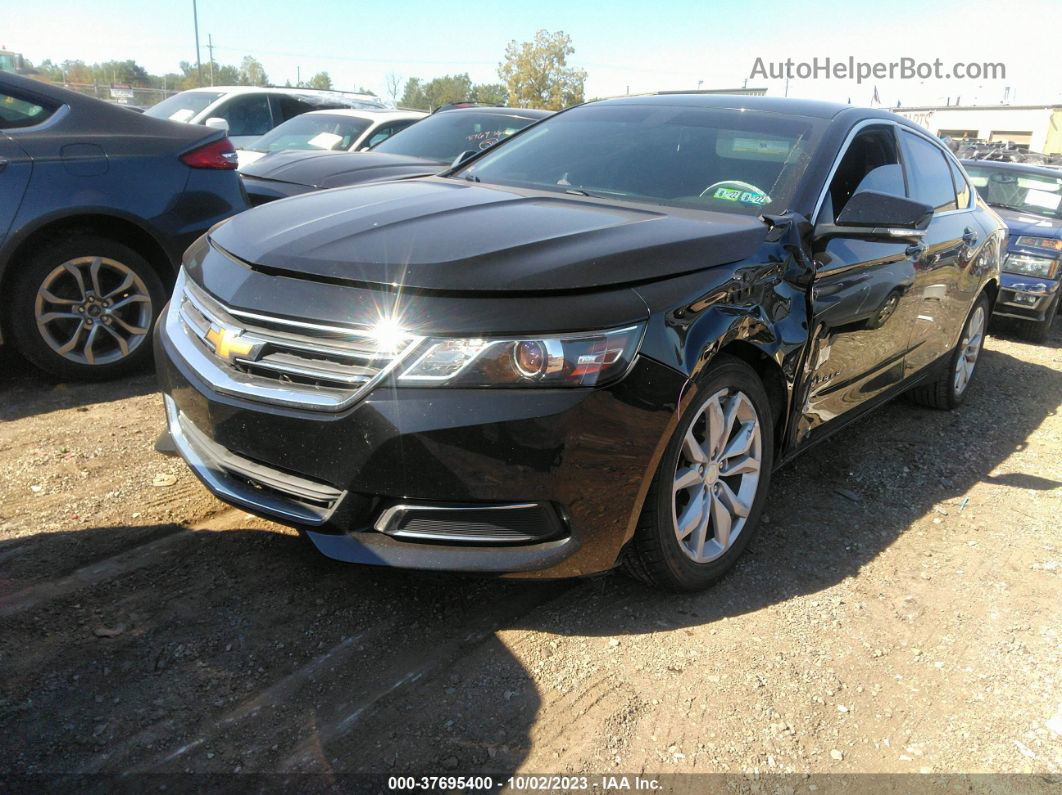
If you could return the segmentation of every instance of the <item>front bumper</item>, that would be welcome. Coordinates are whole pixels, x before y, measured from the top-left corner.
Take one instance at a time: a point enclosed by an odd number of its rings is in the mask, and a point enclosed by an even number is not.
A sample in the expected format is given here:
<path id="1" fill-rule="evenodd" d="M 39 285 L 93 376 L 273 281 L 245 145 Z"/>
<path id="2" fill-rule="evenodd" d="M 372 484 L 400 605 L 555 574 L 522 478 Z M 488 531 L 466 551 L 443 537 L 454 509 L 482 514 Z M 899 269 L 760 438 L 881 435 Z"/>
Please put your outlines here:
<path id="1" fill-rule="evenodd" d="M 534 577 L 578 576 L 610 569 L 632 533 L 649 480 L 668 437 L 684 378 L 678 372 L 641 356 L 624 380 L 601 389 L 522 389 L 392 388 L 382 384 L 348 409 L 334 414 L 260 403 L 215 391 L 183 358 L 166 333 L 165 317 L 155 331 L 156 360 L 174 444 L 198 477 L 217 497 L 257 514 L 302 529 L 325 556 L 363 564 Z M 532 541 L 415 540 L 384 532 L 387 512 L 399 506 L 418 508 L 489 509 L 531 505 L 557 516 L 557 527 L 531 531 Z"/>
<path id="2" fill-rule="evenodd" d="M 1004 272 L 1001 276 L 1001 284 L 994 310 L 994 316 L 1033 321 L 1042 321 L 1047 317 L 1049 312 L 1053 312 L 1057 304 L 1053 303 L 1060 289 L 1060 281 Z"/>

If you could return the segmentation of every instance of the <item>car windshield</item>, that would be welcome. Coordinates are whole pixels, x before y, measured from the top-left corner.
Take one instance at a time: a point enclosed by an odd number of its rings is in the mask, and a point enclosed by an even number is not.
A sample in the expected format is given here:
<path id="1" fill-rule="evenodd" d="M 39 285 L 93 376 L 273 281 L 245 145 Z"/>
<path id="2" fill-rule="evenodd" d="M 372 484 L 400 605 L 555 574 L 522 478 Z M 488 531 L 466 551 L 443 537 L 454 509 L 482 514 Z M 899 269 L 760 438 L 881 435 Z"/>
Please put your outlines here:
<path id="1" fill-rule="evenodd" d="M 188 122 L 212 103 L 223 95 L 222 92 L 196 91 L 186 91 L 168 98 L 147 109 L 144 115 L 184 122 Z"/>
<path id="2" fill-rule="evenodd" d="M 647 105 L 588 105 L 559 114 L 457 172 L 454 176 L 482 182 L 537 188 L 577 194 L 754 215 L 786 207 L 808 163 L 822 124 L 805 117 L 732 110 Z"/>
<path id="3" fill-rule="evenodd" d="M 328 115 L 304 114 L 285 122 L 255 141 L 248 149 L 264 153 L 295 149 L 302 150 L 349 150 L 356 140 L 367 130 L 371 123 L 368 119 Z"/>
<path id="4" fill-rule="evenodd" d="M 983 200 L 991 206 L 1015 210 L 1055 219 L 1062 218 L 1062 176 L 1055 177 L 1008 168 L 997 168 L 967 164 L 965 167 L 972 183 Z"/>
<path id="5" fill-rule="evenodd" d="M 375 146 L 372 151 L 417 157 L 448 163 L 464 151 L 485 149 L 493 144 L 532 123 L 537 119 L 517 114 L 483 113 L 474 111 L 457 110 L 438 112 L 414 124 Z"/>

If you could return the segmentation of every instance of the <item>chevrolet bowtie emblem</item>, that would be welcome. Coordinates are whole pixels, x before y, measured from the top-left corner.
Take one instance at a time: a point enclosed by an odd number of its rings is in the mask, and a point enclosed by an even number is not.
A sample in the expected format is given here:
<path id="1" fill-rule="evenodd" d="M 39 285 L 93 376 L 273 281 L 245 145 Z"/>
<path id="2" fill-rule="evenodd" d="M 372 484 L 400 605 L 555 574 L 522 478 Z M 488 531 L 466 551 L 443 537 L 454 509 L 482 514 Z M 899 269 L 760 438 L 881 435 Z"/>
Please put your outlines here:
<path id="1" fill-rule="evenodd" d="M 212 346 L 216 355 L 231 362 L 237 357 L 245 357 L 250 355 L 255 347 L 254 343 L 241 339 L 240 332 L 227 328 L 211 326 L 204 337 Z"/>

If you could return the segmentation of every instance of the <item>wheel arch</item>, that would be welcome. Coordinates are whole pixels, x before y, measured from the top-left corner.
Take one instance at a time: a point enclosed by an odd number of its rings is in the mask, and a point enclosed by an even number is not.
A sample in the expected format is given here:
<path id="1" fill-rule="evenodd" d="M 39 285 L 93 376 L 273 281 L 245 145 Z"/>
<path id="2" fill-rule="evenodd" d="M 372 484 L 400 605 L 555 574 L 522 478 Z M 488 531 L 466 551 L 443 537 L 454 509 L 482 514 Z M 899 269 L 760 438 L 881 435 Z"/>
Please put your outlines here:
<path id="1" fill-rule="evenodd" d="M 990 278 L 984 285 L 981 292 L 988 296 L 990 304 L 990 314 L 994 307 L 999 294 L 999 281 L 995 278 Z"/>
<path id="2" fill-rule="evenodd" d="M 147 260 L 166 286 L 170 284 L 175 276 L 175 271 L 170 259 L 161 243 L 141 224 L 127 217 L 105 212 L 85 211 L 44 219 L 29 230 L 24 232 L 5 254 L 0 272 L 0 295 L 7 295 L 19 273 L 18 262 L 36 247 L 58 236 L 78 234 L 94 234 L 110 238 L 132 248 Z M 3 341 L 10 338 L 10 313 L 0 313 L 0 329 Z"/>
<path id="3" fill-rule="evenodd" d="M 717 350 L 716 355 L 723 354 L 735 357 L 749 365 L 756 373 L 764 387 L 772 411 L 773 431 L 773 441 L 776 453 L 780 453 L 784 432 L 786 411 L 789 404 L 789 390 L 781 367 L 773 357 L 753 343 L 746 339 L 734 339 L 724 344 Z"/>

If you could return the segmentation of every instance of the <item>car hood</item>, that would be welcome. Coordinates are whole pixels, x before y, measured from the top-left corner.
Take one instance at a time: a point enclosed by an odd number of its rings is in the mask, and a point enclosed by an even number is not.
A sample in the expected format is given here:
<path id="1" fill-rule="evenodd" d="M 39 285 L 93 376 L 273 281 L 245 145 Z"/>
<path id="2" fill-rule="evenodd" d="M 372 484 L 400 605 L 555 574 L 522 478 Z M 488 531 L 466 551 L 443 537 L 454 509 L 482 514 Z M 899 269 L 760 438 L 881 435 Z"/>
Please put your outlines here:
<path id="1" fill-rule="evenodd" d="M 447 165 L 428 159 L 374 152 L 348 152 L 289 150 L 271 153 L 247 165 L 241 164 L 240 172 L 248 176 L 298 184 L 320 189 L 413 175 L 427 175 L 436 173 Z"/>
<path id="2" fill-rule="evenodd" d="M 212 242 L 232 255 L 260 269 L 352 283 L 447 291 L 575 291 L 654 280 L 748 258 L 763 241 L 768 227 L 755 217 L 703 211 L 663 211 L 554 193 L 501 187 L 441 178 L 429 178 L 313 193 L 268 204 L 238 215 L 212 233 Z"/>
<path id="3" fill-rule="evenodd" d="M 266 153 L 245 149 L 237 149 L 238 164 L 241 171 L 246 166 L 251 164 L 264 157 Z"/>
<path id="4" fill-rule="evenodd" d="M 998 207 L 993 207 L 994 211 L 1004 220 L 1011 236 L 1030 235 L 1052 238 L 1062 238 L 1062 220 L 1048 218 L 1029 213 Z"/>

